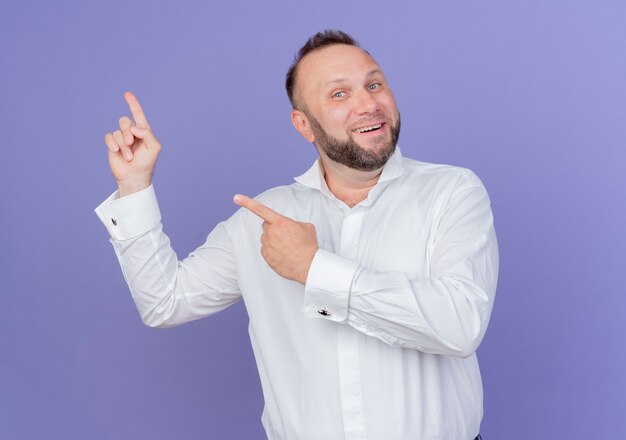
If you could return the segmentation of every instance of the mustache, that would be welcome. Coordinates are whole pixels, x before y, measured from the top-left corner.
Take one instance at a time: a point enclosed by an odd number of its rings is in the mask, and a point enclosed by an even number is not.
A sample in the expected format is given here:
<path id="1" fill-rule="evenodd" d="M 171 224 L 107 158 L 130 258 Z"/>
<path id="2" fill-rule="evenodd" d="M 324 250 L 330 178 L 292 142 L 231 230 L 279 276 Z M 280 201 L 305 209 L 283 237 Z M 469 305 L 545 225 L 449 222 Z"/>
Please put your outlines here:
<path id="1" fill-rule="evenodd" d="M 357 126 L 361 126 L 379 122 L 389 123 L 390 119 L 387 115 L 380 111 L 370 116 L 361 118 L 355 121 L 352 125 Z"/>

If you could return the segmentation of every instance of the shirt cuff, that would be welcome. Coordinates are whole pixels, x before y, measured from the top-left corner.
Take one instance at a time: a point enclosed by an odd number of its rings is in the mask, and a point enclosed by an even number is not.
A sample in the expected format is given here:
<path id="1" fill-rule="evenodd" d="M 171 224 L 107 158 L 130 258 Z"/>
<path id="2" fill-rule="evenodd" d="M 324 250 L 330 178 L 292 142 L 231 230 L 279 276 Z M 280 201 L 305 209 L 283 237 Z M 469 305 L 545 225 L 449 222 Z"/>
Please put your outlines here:
<path id="1" fill-rule="evenodd" d="M 351 287 L 359 268 L 358 264 L 354 262 L 319 248 L 313 259 L 305 285 L 304 304 L 304 312 L 307 317 L 317 317 L 339 322 L 347 320 Z"/>
<path id="2" fill-rule="evenodd" d="M 110 235 L 113 239 L 121 241 L 131 239 L 141 235 L 156 227 L 161 222 L 161 216 L 153 185 L 151 185 L 145 189 L 121 198 L 119 196 L 118 191 L 116 191 L 103 202 L 94 210 L 107 229 Z"/>

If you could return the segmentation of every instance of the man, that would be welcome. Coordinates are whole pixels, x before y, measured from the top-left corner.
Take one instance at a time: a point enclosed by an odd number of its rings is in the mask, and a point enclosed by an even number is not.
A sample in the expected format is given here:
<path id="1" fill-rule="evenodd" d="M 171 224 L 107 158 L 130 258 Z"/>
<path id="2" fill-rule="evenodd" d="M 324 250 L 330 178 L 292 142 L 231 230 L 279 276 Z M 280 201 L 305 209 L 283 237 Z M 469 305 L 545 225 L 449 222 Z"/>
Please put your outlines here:
<path id="1" fill-rule="evenodd" d="M 291 123 L 319 151 L 319 160 L 291 186 L 274 188 L 253 199 L 237 194 L 234 200 L 242 208 L 211 232 L 204 244 L 179 262 L 163 232 L 150 176 L 161 148 L 136 98 L 128 92 L 125 96 L 135 120 L 120 118 L 120 129 L 106 136 L 110 166 L 120 188 L 96 210 L 112 236 L 112 242 L 143 321 L 150 326 L 174 326 L 218 312 L 243 297 L 250 320 L 250 335 L 265 398 L 263 424 L 269 439 L 471 440 L 478 435 L 482 414 L 482 386 L 475 352 L 487 327 L 497 284 L 498 254 L 488 196 L 478 178 L 469 170 L 404 159 L 396 148 L 400 127 L 400 113 L 380 66 L 344 32 L 328 31 L 314 35 L 301 49 L 287 75 L 287 91 L 292 104 Z"/>

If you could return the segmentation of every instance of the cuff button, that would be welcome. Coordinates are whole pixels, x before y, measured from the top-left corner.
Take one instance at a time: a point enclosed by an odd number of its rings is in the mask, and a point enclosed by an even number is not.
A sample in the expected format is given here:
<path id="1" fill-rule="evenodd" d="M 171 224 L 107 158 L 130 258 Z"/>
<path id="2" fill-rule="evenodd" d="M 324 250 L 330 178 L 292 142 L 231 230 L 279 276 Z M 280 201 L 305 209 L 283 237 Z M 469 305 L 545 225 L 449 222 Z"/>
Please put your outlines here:
<path id="1" fill-rule="evenodd" d="M 325 316 L 330 316 L 330 314 L 326 309 L 322 308 L 317 311 L 320 315 Z"/>
<path id="2" fill-rule="evenodd" d="M 118 225 L 117 224 L 117 221 L 113 218 L 111 218 L 111 221 L 114 226 Z"/>

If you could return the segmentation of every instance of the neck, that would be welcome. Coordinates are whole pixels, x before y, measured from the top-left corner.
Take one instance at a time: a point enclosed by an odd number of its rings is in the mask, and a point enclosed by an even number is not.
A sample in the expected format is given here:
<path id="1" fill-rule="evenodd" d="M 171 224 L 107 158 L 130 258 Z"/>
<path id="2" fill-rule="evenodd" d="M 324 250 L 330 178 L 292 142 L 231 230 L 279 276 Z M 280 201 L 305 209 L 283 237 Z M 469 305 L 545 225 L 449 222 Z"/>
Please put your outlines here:
<path id="1" fill-rule="evenodd" d="M 337 198 L 345 203 L 351 208 L 366 199 L 371 189 L 375 186 L 379 179 L 382 172 L 382 167 L 372 171 L 362 171 L 353 169 L 333 161 L 321 153 L 320 158 L 324 173 L 325 180 L 329 189 Z"/>

